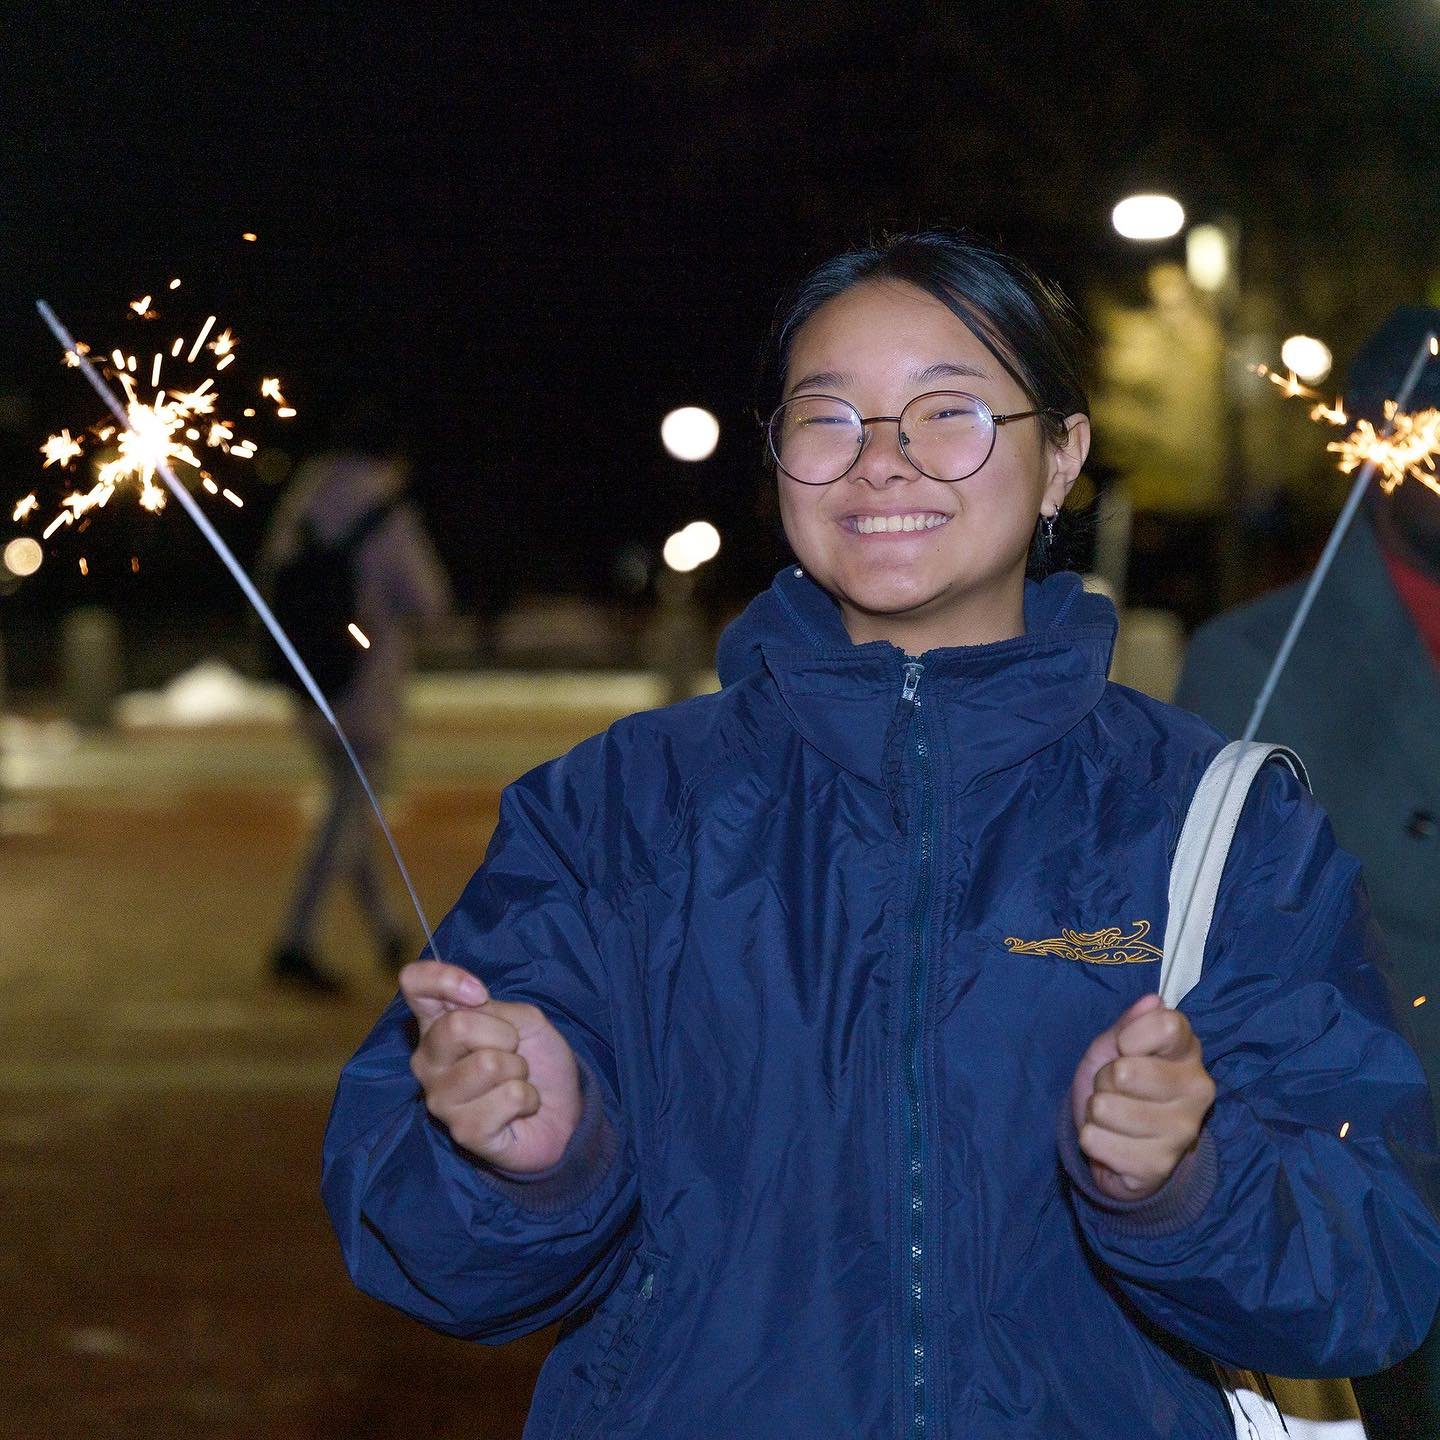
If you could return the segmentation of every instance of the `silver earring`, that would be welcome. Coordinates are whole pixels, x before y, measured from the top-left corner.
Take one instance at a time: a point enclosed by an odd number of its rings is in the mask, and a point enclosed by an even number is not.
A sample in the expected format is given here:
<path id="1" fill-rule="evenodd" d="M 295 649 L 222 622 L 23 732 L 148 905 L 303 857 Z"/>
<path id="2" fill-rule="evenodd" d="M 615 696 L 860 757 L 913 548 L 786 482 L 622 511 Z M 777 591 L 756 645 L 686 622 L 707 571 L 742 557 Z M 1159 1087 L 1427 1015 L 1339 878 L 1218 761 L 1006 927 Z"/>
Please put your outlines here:
<path id="1" fill-rule="evenodd" d="M 1045 542 L 1047 547 L 1052 546 L 1054 539 L 1054 534 L 1056 523 L 1056 515 L 1043 515 L 1042 518 L 1045 534 Z"/>

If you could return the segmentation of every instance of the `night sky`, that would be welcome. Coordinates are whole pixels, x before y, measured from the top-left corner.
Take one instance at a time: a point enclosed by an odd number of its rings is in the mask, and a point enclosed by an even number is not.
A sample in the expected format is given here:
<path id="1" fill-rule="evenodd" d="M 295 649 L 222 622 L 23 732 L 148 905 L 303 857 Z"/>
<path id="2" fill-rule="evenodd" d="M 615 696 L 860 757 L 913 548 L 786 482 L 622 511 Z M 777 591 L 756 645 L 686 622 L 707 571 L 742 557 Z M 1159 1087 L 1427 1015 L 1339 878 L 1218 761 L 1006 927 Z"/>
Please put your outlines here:
<path id="1" fill-rule="evenodd" d="M 1440 3 L 1363 4 L 684 5 L 587 8 L 356 4 L 328 7 L 56 5 L 11 7 L 0 62 L 7 112 L 0 187 L 4 508 L 42 480 L 36 447 L 49 430 L 95 418 L 84 383 L 62 367 L 30 304 L 44 294 L 80 334 L 113 334 L 126 302 L 180 274 L 191 317 L 215 311 L 236 329 L 250 373 L 281 374 L 300 418 L 255 432 L 299 455 L 355 397 L 376 396 L 405 413 L 418 494 L 467 605 L 489 614 L 524 589 L 565 588 L 610 595 L 615 554 L 630 540 L 657 546 L 675 522 L 706 515 L 728 540 L 713 584 L 742 597 L 785 558 L 761 505 L 758 432 L 749 413 L 755 357 L 777 297 L 812 262 L 883 227 L 958 222 L 1021 253 L 1075 294 L 1136 286 L 1143 264 L 1107 225 L 1113 200 L 1136 187 L 1180 193 L 1195 220 L 1225 210 L 1245 226 L 1249 283 L 1272 287 L 1296 326 L 1333 336 L 1339 360 L 1395 302 L 1422 297 L 1440 267 Z M 157 522 L 115 502 L 87 582 L 71 564 L 77 537 L 62 533 L 42 575 L 0 603 L 0 621 L 13 656 L 41 615 L 101 597 L 133 617 L 186 607 L 228 624 L 243 603 L 178 510 Z M 659 450 L 658 417 L 681 402 L 709 405 L 724 427 L 715 459 L 683 468 Z M 247 509 L 217 513 L 243 554 L 253 551 L 274 493 L 241 471 Z"/>

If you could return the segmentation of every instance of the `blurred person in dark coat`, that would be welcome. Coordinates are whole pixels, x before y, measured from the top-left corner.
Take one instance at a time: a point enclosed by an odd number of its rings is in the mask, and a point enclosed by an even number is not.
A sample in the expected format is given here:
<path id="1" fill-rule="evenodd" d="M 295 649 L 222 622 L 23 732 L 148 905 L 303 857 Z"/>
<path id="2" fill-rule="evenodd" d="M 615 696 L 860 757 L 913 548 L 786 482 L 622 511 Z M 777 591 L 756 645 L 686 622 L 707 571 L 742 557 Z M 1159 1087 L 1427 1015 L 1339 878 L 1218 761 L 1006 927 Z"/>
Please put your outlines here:
<path id="1" fill-rule="evenodd" d="M 1295 748 L 1307 764 L 1317 799 L 1330 815 L 1339 843 L 1362 860 L 1377 919 L 1386 937 L 1399 1006 L 1409 1015 L 1434 1096 L 1440 1097 L 1440 495 L 1409 477 L 1387 497 L 1375 482 L 1326 578 L 1260 726 L 1260 737 Z M 1198 712 L 1233 738 L 1241 733 L 1303 591 L 1303 580 L 1223 615 L 1197 630 L 1186 660 L 1175 703 Z M 1440 1435 L 1440 1331 L 1438 1326 L 1418 1353 L 1395 1369 L 1356 1385 L 1375 1439 Z M 1440 333 L 1440 308 L 1407 307 L 1396 310 L 1362 348 L 1351 367 L 1345 405 L 1352 422 L 1366 418 L 1378 426 L 1427 330 Z M 1423 370 L 1409 409 L 1440 407 L 1440 361 Z"/>
<path id="2" fill-rule="evenodd" d="M 405 497 L 409 469 L 397 453 L 392 431 L 379 408 L 365 406 L 336 428 L 334 449 L 302 463 L 277 511 L 264 546 L 260 574 L 272 585 L 307 545 L 346 554 L 353 582 L 354 617 L 369 642 L 342 683 L 327 697 L 378 794 L 384 786 L 402 717 L 406 685 L 413 668 L 415 631 L 440 621 L 453 607 L 448 581 L 416 508 Z M 275 981 L 318 994 L 340 993 L 343 983 L 317 960 L 312 940 L 321 904 L 334 881 L 348 879 L 386 970 L 393 972 L 412 957 L 407 925 L 393 910 L 385 888 L 390 861 L 382 854 L 365 793 L 331 727 L 309 699 L 302 697 L 297 719 L 323 765 L 329 788 L 328 804 L 315 831 L 269 968 Z M 295 624 L 295 638 L 304 654 L 304 621 Z"/>

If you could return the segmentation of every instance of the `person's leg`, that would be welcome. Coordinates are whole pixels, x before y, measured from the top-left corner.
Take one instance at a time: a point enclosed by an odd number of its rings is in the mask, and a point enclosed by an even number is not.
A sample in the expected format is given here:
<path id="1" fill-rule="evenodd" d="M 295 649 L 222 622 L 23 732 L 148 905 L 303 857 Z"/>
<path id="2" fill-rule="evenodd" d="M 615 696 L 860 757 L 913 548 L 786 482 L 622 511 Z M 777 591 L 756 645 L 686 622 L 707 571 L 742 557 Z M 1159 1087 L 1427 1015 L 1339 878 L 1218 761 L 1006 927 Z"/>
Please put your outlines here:
<path id="1" fill-rule="evenodd" d="M 316 963 L 311 952 L 311 940 L 319 909 L 327 890 L 340 871 L 354 827 L 357 795 L 362 804 L 365 797 L 339 744 L 331 743 L 318 747 L 330 785 L 327 811 L 314 833 L 308 857 L 299 874 L 288 915 L 271 967 L 277 979 L 327 994 L 340 990 L 340 982 Z"/>
<path id="2" fill-rule="evenodd" d="M 382 966 L 389 971 L 396 971 L 411 958 L 403 923 L 393 910 L 387 893 L 388 853 L 382 853 L 382 840 L 362 789 L 356 782 L 363 803 L 357 808 L 354 829 L 347 837 L 350 847 L 347 868 L 359 908 L 370 928 L 380 954 Z M 359 757 L 378 796 L 383 793 L 388 779 L 390 756 L 386 751 L 371 751 Z"/>

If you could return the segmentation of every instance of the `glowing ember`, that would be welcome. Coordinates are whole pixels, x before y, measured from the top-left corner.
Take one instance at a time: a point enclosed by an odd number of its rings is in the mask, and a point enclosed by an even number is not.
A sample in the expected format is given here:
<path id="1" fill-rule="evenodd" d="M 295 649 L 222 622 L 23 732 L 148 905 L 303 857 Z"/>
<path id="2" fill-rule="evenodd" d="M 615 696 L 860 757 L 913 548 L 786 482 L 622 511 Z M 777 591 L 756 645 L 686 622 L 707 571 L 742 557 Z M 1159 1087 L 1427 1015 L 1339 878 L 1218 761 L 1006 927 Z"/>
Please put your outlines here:
<path id="1" fill-rule="evenodd" d="M 1416 997 L 1412 1003 L 1412 1008 L 1418 1008 L 1427 1002 L 1427 996 L 1422 994 Z"/>
<path id="2" fill-rule="evenodd" d="M 359 645 L 363 648 L 369 650 L 371 642 L 361 629 L 353 622 L 348 625 L 349 632 Z"/>
<path id="3" fill-rule="evenodd" d="M 12 514 L 12 522 L 21 523 L 38 508 L 39 503 L 36 495 L 32 492 L 18 502 Z"/>
<path id="4" fill-rule="evenodd" d="M 217 316 L 211 315 L 206 321 L 198 335 L 187 357 L 187 363 L 193 363 L 196 358 L 216 320 Z"/>
<path id="5" fill-rule="evenodd" d="M 1350 1122 L 1347 1121 L 1342 1123 L 1339 1132 L 1339 1137 L 1343 1139 L 1347 1136 L 1350 1126 Z"/>
<path id="6" fill-rule="evenodd" d="M 140 318 L 145 319 L 154 318 L 154 313 L 150 308 L 152 296 L 147 294 L 140 299 L 131 302 L 129 308 Z"/>
<path id="7" fill-rule="evenodd" d="M 57 434 L 49 436 L 40 451 L 45 457 L 43 468 L 48 468 L 52 465 L 66 466 L 82 454 L 82 447 L 79 441 L 71 437 L 67 427 Z"/>

